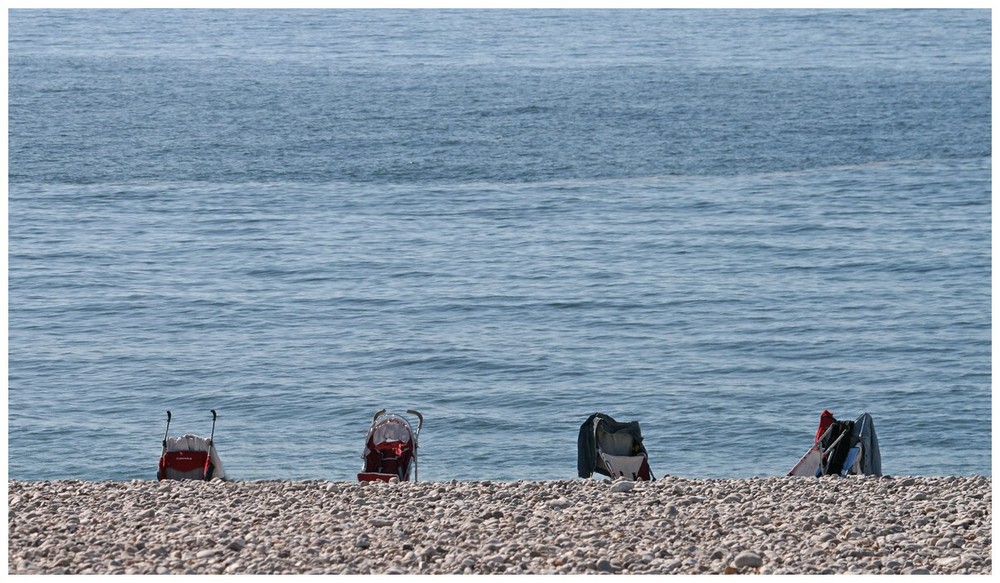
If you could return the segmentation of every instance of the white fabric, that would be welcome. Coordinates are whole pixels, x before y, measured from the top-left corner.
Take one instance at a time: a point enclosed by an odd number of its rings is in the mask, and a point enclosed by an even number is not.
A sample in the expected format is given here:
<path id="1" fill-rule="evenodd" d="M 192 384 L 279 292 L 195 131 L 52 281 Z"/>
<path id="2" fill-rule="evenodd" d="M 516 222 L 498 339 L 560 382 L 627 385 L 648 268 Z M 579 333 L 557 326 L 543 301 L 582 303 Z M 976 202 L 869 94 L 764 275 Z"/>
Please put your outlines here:
<path id="1" fill-rule="evenodd" d="M 818 445 L 814 445 L 796 464 L 787 475 L 790 476 L 803 476 L 814 477 L 822 462 L 822 455 L 819 449 Z"/>
<path id="2" fill-rule="evenodd" d="M 177 437 L 167 437 L 167 451 L 209 451 L 210 445 L 210 439 L 191 434 L 187 434 Z"/>
<path id="3" fill-rule="evenodd" d="M 598 426 L 595 433 L 597 444 L 600 450 L 614 456 L 630 456 L 634 453 L 635 441 L 634 436 L 624 431 L 615 433 L 608 433 Z M 595 419 L 596 425 L 600 419 Z"/>
<path id="4" fill-rule="evenodd" d="M 607 469 L 612 476 L 616 477 L 623 476 L 631 480 L 636 480 L 639 474 L 641 466 L 645 458 L 642 456 L 619 456 L 607 454 L 602 452 L 601 457 Z"/>
<path id="5" fill-rule="evenodd" d="M 373 435 L 375 445 L 376 444 L 392 441 L 410 442 L 411 437 L 409 425 L 395 419 L 388 419 L 382 424 L 375 428 Z"/>
<path id="6" fill-rule="evenodd" d="M 167 452 L 178 451 L 197 451 L 201 452 L 208 451 L 210 460 L 214 467 L 214 471 L 211 479 L 225 479 L 225 474 L 221 460 L 213 443 L 207 438 L 191 434 L 186 434 L 181 437 L 167 437 Z"/>

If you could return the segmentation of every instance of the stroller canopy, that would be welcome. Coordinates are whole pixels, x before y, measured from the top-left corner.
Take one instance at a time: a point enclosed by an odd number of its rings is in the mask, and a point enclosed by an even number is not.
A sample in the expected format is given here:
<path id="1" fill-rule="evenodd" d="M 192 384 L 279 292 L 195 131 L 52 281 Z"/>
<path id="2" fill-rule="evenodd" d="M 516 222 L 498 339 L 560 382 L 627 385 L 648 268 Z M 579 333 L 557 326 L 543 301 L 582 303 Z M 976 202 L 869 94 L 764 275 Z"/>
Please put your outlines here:
<path id="1" fill-rule="evenodd" d="M 376 444 L 395 441 L 402 442 L 408 442 L 412 441 L 412 432 L 409 423 L 401 417 L 395 414 L 386 414 L 379 424 L 370 428 L 370 442 Z"/>
<path id="2" fill-rule="evenodd" d="M 619 422 L 604 413 L 593 413 L 581 426 L 578 438 L 578 475 L 582 478 L 590 478 L 594 472 L 611 477 L 624 477 L 636 480 L 652 480 L 653 476 L 648 464 L 648 456 L 642 441 L 640 426 L 637 421 Z"/>

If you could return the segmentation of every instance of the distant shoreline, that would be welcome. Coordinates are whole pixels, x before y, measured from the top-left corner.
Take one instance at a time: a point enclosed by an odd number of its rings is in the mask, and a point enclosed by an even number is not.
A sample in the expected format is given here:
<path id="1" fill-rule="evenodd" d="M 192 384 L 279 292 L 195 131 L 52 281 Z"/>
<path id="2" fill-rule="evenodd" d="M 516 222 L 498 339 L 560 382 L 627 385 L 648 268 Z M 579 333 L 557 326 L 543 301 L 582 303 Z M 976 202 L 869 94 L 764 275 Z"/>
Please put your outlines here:
<path id="1" fill-rule="evenodd" d="M 828 574 L 987 574 L 992 572 L 992 477 L 898 477 L 692 479 L 667 477 L 650 483 L 601 480 L 526 481 L 462 481 L 377 484 L 319 480 L 293 481 L 280 480 L 191 482 L 121 481 L 8 481 L 9 574 L 366 574 L 389 573 L 424 574 L 553 574 L 570 573 L 683 574 L 715 573 Z"/>

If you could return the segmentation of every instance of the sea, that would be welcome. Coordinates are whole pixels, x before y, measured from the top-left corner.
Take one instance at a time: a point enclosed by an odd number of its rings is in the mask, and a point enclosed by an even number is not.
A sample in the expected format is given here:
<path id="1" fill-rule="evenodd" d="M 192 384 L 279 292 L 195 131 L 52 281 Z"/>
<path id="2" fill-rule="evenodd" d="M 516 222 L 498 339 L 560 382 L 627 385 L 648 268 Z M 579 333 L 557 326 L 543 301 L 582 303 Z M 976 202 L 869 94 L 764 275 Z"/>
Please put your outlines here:
<path id="1" fill-rule="evenodd" d="M 991 12 L 987 10 L 582 10 L 297 10 L 19 9 L 8 11 L 7 469 L 10 480 L 154 480 L 164 434 L 212 436 L 230 480 L 355 480 L 374 411 L 420 411 L 418 480 L 575 480 L 580 426 L 595 411 L 640 424 L 653 475 L 711 479 L 783 476 L 812 443 L 822 410 L 848 421 L 868 412 L 874 421 L 885 475 L 991 475 Z"/>

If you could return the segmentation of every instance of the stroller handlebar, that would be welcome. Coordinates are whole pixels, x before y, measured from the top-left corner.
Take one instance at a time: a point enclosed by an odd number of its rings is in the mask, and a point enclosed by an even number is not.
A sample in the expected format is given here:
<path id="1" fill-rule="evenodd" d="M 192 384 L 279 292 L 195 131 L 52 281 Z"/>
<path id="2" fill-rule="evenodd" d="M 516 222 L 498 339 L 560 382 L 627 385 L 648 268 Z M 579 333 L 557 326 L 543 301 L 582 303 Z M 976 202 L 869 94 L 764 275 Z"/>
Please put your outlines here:
<path id="1" fill-rule="evenodd" d="M 421 413 L 417 411 L 409 408 L 406 412 L 415 416 L 418 418 L 418 427 L 416 433 L 418 436 L 423 424 L 423 417 Z"/>

